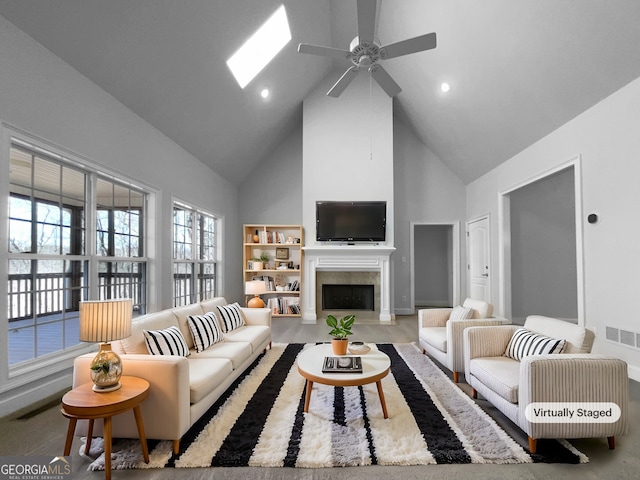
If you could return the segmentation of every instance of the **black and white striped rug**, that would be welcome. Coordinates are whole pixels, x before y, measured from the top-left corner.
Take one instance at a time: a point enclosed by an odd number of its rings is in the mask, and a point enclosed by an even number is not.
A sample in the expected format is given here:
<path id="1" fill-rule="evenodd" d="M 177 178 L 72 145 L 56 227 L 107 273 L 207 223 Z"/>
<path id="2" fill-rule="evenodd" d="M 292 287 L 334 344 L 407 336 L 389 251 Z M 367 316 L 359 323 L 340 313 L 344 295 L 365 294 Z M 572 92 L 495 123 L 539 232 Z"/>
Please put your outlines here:
<path id="1" fill-rule="evenodd" d="M 391 373 L 382 380 L 389 417 L 384 419 L 375 383 L 359 387 L 332 387 L 315 384 L 308 414 L 303 412 L 305 380 L 299 375 L 295 362 L 296 356 L 306 346 L 302 344 L 277 344 L 256 361 L 181 440 L 181 451 L 177 456 L 171 453 L 171 441 L 149 441 L 151 463 L 142 463 L 138 440 L 114 445 L 113 468 L 139 468 L 237 466 L 317 468 L 321 467 L 377 465 L 414 465 L 464 463 L 507 464 L 541 462 L 583 463 L 589 460 L 565 441 L 543 440 L 539 442 L 541 453 L 533 455 L 505 433 L 503 429 L 413 344 L 381 344 L 377 347 L 391 358 Z M 100 456 L 89 466 L 91 470 L 105 468 Z M 93 440 L 91 454 L 98 456 L 101 443 Z"/>

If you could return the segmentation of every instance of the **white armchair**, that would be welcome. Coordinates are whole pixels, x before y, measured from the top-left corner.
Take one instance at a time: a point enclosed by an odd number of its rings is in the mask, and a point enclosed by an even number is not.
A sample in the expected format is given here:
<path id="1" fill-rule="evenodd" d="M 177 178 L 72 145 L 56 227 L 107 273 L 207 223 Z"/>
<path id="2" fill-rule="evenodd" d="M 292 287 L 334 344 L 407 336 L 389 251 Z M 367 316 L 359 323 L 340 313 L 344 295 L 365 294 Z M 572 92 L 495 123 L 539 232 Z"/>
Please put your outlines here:
<path id="1" fill-rule="evenodd" d="M 627 365 L 624 361 L 609 356 L 590 353 L 594 340 L 593 332 L 577 325 L 554 318 L 539 316 L 528 316 L 523 327 L 532 332 L 566 342 L 563 353 L 539 354 L 524 356 L 518 361 L 505 355 L 506 349 L 518 326 L 510 325 L 467 328 L 464 333 L 464 351 L 466 380 L 473 388 L 472 394 L 475 399 L 479 393 L 517 425 L 527 434 L 531 453 L 535 453 L 537 438 L 582 438 L 607 437 L 610 449 L 615 447 L 614 436 L 626 434 L 628 423 L 628 380 Z M 574 421 L 564 420 L 546 422 L 531 416 L 531 407 L 540 403 L 575 408 L 577 404 L 585 406 L 600 404 L 616 405 L 621 415 L 614 421 Z"/>
<path id="2" fill-rule="evenodd" d="M 418 310 L 418 319 L 419 341 L 423 353 L 427 353 L 453 372 L 453 379 L 457 384 L 459 377 L 459 372 L 464 372 L 464 362 L 462 341 L 464 329 L 471 326 L 485 326 L 507 324 L 508 320 L 502 318 L 492 317 L 493 308 L 491 304 L 483 301 L 467 298 L 461 306 L 465 309 L 469 309 L 467 318 L 461 319 L 451 318 L 452 313 L 463 312 L 458 308 L 444 308 L 424 309 Z"/>

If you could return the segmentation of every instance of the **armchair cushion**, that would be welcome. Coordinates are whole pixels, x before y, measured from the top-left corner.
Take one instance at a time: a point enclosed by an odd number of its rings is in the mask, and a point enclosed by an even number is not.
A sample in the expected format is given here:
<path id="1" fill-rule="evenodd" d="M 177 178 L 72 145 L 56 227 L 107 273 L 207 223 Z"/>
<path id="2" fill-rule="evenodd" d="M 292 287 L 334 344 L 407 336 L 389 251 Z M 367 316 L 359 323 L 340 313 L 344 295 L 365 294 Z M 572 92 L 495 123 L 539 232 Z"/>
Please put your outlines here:
<path id="1" fill-rule="evenodd" d="M 420 329 L 419 334 L 421 340 L 429 345 L 434 347 L 440 351 L 445 352 L 447 351 L 447 327 L 431 327 L 427 328 Z"/>
<path id="2" fill-rule="evenodd" d="M 520 376 L 520 362 L 514 360 L 510 358 L 502 356 L 503 357 L 485 357 L 472 359 L 469 367 L 472 375 L 501 397 L 511 403 L 518 404 L 518 395 Z"/>
<path id="3" fill-rule="evenodd" d="M 505 351 L 504 355 L 515 360 L 522 360 L 525 356 L 558 353 L 562 353 L 565 346 L 566 341 L 553 338 L 533 332 L 524 328 L 519 328 L 514 333 Z"/>

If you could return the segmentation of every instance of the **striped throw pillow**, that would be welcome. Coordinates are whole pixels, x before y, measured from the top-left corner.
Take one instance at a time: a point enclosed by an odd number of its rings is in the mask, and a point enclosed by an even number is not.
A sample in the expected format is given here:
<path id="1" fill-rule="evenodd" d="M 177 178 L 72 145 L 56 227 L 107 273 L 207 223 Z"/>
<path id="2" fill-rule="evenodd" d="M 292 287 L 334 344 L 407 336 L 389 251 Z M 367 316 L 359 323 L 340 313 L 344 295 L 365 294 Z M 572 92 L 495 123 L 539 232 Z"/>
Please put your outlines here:
<path id="1" fill-rule="evenodd" d="M 179 328 L 175 326 L 172 326 L 162 330 L 144 330 L 143 332 L 148 351 L 153 355 L 170 355 L 187 357 L 190 353 L 186 341 Z"/>
<path id="2" fill-rule="evenodd" d="M 519 328 L 514 333 L 508 344 L 504 355 L 519 361 L 523 358 L 530 355 L 539 355 L 557 353 L 562 353 L 566 343 L 566 340 L 560 340 L 545 336 L 528 330 L 524 328 Z"/>
<path id="3" fill-rule="evenodd" d="M 473 311 L 471 308 L 467 308 L 459 305 L 454 307 L 449 316 L 449 320 L 458 320 L 471 319 L 473 316 Z"/>
<path id="4" fill-rule="evenodd" d="M 222 328 L 225 333 L 231 331 L 244 325 L 244 319 L 238 303 L 236 303 L 224 306 L 216 306 L 221 323 Z"/>
<path id="5" fill-rule="evenodd" d="M 195 347 L 197 352 L 202 352 L 214 344 L 222 341 L 223 335 L 217 320 L 213 312 L 209 312 L 202 315 L 192 316 L 188 316 L 187 321 L 191 332 Z"/>

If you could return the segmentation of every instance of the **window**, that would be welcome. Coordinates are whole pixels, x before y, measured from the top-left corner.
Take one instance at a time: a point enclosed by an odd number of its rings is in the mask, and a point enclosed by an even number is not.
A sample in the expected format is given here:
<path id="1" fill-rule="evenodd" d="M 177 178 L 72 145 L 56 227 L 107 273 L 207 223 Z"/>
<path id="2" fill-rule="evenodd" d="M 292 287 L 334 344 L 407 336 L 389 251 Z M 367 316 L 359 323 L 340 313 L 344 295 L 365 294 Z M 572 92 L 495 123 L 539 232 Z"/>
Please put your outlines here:
<path id="1" fill-rule="evenodd" d="M 174 263 L 173 267 L 174 283 L 174 306 L 181 306 L 214 297 L 217 293 L 216 278 L 217 261 L 218 253 L 216 244 L 217 226 L 218 221 L 215 216 L 174 201 L 173 219 L 173 252 Z"/>
<path id="2" fill-rule="evenodd" d="M 10 148 L 7 309 L 9 367 L 41 360 L 79 344 L 79 301 L 91 298 L 132 298 L 137 312 L 145 313 L 146 261 L 143 255 L 143 234 L 145 193 L 78 166 L 66 158 L 15 141 Z M 87 241 L 96 237 L 95 246 Z M 91 219 L 91 228 L 87 231 L 88 219 Z"/>

